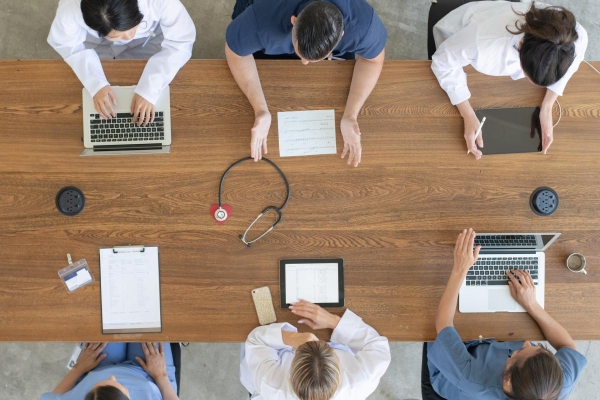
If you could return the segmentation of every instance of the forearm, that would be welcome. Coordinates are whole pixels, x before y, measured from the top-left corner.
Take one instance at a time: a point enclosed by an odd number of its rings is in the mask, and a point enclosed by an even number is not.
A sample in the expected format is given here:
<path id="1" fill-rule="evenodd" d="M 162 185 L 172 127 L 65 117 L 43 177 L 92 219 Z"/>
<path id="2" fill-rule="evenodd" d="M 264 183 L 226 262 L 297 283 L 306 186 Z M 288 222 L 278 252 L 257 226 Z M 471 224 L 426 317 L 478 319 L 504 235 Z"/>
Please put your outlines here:
<path id="1" fill-rule="evenodd" d="M 457 103 L 457 108 L 461 116 L 466 119 L 470 117 L 475 114 L 475 112 L 470 104 L 469 100 L 466 100 L 462 102 L 458 104 Z"/>
<path id="2" fill-rule="evenodd" d="M 436 317 L 435 321 L 436 325 L 436 330 L 438 333 L 448 326 L 453 326 L 453 320 L 455 315 L 458 299 L 459 291 L 465 276 L 454 271 L 453 270 L 442 296 L 436 313 Z"/>
<path id="3" fill-rule="evenodd" d="M 356 61 L 349 93 L 346 105 L 344 116 L 357 119 L 358 115 L 366 100 L 369 96 L 377 83 L 383 66 L 385 50 L 380 55 L 371 60 L 360 57 Z"/>
<path id="4" fill-rule="evenodd" d="M 73 389 L 75 386 L 78 380 L 83 374 L 78 369 L 74 367 L 69 372 L 65 377 L 56 387 L 53 391 L 53 393 L 58 394 L 63 394 Z"/>
<path id="5" fill-rule="evenodd" d="M 256 114 L 260 112 L 268 112 L 268 108 L 259 77 L 255 61 L 252 55 L 241 57 L 234 53 L 226 44 L 225 50 L 227 62 L 235 81 L 248 99 Z"/>
<path id="6" fill-rule="evenodd" d="M 548 88 L 542 103 L 541 109 L 543 110 L 547 110 L 551 111 L 556 100 L 558 99 L 559 95 Z"/>
<path id="7" fill-rule="evenodd" d="M 568 347 L 576 350 L 575 342 L 567 331 L 537 303 L 527 308 L 527 311 L 537 323 L 548 342 L 557 350 L 563 347 Z"/>
<path id="8" fill-rule="evenodd" d="M 162 375 L 159 379 L 155 379 L 155 382 L 159 389 L 161 393 L 163 400 L 179 400 L 179 398 L 168 378 L 167 375 Z"/>

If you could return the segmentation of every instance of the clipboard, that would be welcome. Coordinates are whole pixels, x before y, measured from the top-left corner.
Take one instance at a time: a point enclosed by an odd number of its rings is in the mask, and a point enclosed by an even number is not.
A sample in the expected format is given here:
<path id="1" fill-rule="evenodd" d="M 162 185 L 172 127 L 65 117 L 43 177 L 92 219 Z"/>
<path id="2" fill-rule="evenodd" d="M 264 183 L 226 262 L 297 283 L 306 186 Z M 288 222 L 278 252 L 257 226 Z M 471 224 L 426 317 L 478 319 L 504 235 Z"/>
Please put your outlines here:
<path id="1" fill-rule="evenodd" d="M 162 321 L 159 254 L 158 246 L 138 246 L 120 246 L 105 248 L 100 248 L 100 271 L 101 325 L 103 334 L 148 333 L 162 333 Z"/>

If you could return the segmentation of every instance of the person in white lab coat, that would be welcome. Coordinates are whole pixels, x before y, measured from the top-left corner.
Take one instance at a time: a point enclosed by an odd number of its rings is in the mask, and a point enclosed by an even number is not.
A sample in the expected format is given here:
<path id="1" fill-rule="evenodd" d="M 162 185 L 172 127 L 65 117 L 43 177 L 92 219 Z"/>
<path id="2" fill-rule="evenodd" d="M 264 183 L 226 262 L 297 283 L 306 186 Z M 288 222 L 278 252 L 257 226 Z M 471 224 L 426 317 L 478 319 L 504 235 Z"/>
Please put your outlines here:
<path id="1" fill-rule="evenodd" d="M 478 160 L 482 155 L 480 148 L 484 146 L 483 133 L 475 139 L 480 122 L 469 102 L 471 94 L 467 86 L 467 77 L 462 67 L 469 65 L 481 73 L 496 76 L 509 76 L 515 80 L 525 78 L 537 85 L 548 88 L 541 106 L 540 119 L 542 130 L 542 151 L 545 155 L 553 140 L 552 108 L 557 98 L 562 95 L 567 83 L 583 61 L 588 41 L 587 34 L 571 12 L 562 7 L 554 7 L 536 2 L 513 3 L 505 1 L 476 1 L 464 5 L 449 13 L 434 26 L 433 33 L 437 49 L 432 58 L 432 68 L 441 86 L 447 93 L 453 105 L 457 106 L 464 120 L 464 135 L 468 148 Z"/>
<path id="2" fill-rule="evenodd" d="M 131 105 L 131 112 L 138 124 L 146 124 L 154 120 L 154 106 L 160 94 L 171 82 L 179 70 L 191 57 L 192 49 L 196 34 L 194 23 L 180 0 L 60 0 L 55 18 L 48 37 L 48 42 L 66 61 L 92 96 L 96 110 L 104 119 L 116 116 L 113 106 L 116 100 L 101 65 L 100 59 L 117 59 L 126 58 L 149 59 L 135 90 L 135 94 Z"/>
<path id="3" fill-rule="evenodd" d="M 245 344 L 240 367 L 242 383 L 255 399 L 279 400 L 277 399 L 324 400 L 334 399 L 343 400 L 364 400 L 377 388 L 379 381 L 389 366 L 391 359 L 388 341 L 350 310 L 346 310 L 341 318 L 326 311 L 317 305 L 302 300 L 290 306 L 291 312 L 303 318 L 298 321 L 314 329 L 333 329 L 330 344 L 319 340 L 312 333 L 298 333 L 295 327 L 287 323 L 278 323 L 258 327 L 250 333 Z"/>

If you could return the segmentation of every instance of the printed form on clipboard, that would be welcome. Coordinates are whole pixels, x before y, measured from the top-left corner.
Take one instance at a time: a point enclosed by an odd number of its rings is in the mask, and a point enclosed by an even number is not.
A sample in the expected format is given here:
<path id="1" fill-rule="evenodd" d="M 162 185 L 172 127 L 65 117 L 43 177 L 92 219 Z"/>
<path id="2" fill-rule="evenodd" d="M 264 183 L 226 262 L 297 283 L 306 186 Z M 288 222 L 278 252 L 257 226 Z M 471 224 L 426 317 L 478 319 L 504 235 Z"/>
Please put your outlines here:
<path id="1" fill-rule="evenodd" d="M 162 332 L 159 259 L 158 247 L 132 246 L 117 247 L 100 249 L 100 273 L 102 316 L 102 334 L 129 333 L 157 333 Z"/>
<path id="2" fill-rule="evenodd" d="M 281 157 L 314 155 L 331 154 L 337 154 L 336 141 L 335 116 L 334 110 L 315 110 L 311 111 L 278 112 L 278 121 L 279 149 Z"/>

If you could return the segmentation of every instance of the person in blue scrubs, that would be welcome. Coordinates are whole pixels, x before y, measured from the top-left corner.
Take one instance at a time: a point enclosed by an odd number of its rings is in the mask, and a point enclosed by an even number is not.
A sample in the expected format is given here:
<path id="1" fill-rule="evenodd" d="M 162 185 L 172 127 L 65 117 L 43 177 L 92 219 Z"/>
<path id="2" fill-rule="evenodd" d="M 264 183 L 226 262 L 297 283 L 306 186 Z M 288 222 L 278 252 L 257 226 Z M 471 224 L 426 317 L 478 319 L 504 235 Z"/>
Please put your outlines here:
<path id="1" fill-rule="evenodd" d="M 75 365 L 67 375 L 51 393 L 46 393 L 41 396 L 41 400 L 126 400 L 130 399 L 141 400 L 178 400 L 174 366 L 170 345 L 151 343 L 87 343 Z"/>
<path id="2" fill-rule="evenodd" d="M 380 19 L 366 0 L 237 0 L 231 22 L 227 29 L 225 51 L 228 64 L 235 80 L 248 99 L 255 112 L 255 121 L 251 133 L 251 156 L 258 162 L 267 151 L 267 137 L 271 123 L 271 115 L 263 92 L 254 58 L 260 54 L 262 58 L 275 55 L 279 58 L 297 58 L 305 65 L 329 58 L 357 58 L 344 114 L 340 126 L 344 141 L 343 158 L 348 154 L 348 163 L 358 167 L 362 156 L 361 133 L 357 120 L 361 108 L 377 83 L 384 62 L 387 31 Z"/>
<path id="3" fill-rule="evenodd" d="M 573 389 L 588 360 L 577 351 L 575 343 L 569 333 L 537 303 L 533 281 L 528 273 L 518 270 L 509 272 L 509 284 L 513 297 L 533 318 L 550 344 L 557 350 L 555 355 L 545 347 L 533 345 L 529 342 L 497 342 L 489 339 L 463 342 L 453 325 L 459 290 L 469 270 L 478 257 L 480 246 L 474 249 L 475 232 L 471 228 L 459 234 L 454 253 L 454 267 L 438 308 L 435 322 L 438 335 L 434 343 L 428 343 L 427 354 L 431 385 L 437 394 L 446 399 L 458 400 L 493 399 L 546 400 L 565 399 Z"/>

